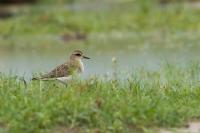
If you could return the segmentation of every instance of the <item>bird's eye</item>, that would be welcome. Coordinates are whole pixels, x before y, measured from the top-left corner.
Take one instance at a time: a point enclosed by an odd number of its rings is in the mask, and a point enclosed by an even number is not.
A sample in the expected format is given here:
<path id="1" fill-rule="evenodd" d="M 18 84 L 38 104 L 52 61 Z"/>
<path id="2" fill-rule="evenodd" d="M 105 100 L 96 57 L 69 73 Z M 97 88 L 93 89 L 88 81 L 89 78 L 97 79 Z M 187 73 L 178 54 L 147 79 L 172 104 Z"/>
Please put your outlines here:
<path id="1" fill-rule="evenodd" d="M 81 56 L 81 54 L 74 54 L 77 56 Z"/>

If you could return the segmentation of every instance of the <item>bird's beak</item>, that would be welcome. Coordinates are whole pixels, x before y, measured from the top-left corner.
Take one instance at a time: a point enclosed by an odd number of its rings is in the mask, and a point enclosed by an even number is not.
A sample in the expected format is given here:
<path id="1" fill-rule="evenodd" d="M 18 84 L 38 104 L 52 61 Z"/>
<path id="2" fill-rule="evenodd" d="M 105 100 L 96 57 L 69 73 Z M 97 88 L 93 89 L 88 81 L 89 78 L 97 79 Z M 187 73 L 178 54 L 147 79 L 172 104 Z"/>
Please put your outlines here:
<path id="1" fill-rule="evenodd" d="M 85 56 L 82 57 L 85 59 L 91 59 L 89 57 Z"/>

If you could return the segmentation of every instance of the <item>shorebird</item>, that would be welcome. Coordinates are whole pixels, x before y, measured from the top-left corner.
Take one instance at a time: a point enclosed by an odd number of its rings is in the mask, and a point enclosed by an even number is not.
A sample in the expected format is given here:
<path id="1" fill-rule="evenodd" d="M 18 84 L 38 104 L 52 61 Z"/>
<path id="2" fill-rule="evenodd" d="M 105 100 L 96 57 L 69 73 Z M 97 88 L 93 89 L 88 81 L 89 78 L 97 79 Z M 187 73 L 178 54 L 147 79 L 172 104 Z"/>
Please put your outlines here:
<path id="1" fill-rule="evenodd" d="M 69 58 L 69 60 L 65 63 L 62 64 L 58 66 L 54 69 L 48 73 L 38 78 L 33 78 L 33 80 L 57 80 L 64 84 L 66 84 L 66 80 L 67 81 L 71 79 L 73 75 L 80 73 L 83 73 L 84 71 L 84 66 L 82 60 L 83 59 L 90 59 L 90 58 L 84 55 L 82 51 L 78 50 L 74 50 L 76 51 L 73 51 Z"/>

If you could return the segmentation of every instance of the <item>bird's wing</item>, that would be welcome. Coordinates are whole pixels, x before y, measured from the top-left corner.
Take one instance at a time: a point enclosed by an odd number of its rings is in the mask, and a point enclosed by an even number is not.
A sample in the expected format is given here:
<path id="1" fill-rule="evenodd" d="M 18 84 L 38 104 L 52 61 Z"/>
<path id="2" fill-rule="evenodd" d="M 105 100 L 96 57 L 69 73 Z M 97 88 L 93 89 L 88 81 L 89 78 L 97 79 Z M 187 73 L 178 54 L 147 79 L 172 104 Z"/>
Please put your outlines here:
<path id="1" fill-rule="evenodd" d="M 70 75 L 71 75 L 70 72 L 70 66 L 66 63 L 64 64 L 63 64 L 57 67 L 47 74 L 46 74 L 40 77 L 42 78 L 40 79 L 51 78 L 66 77 Z"/>

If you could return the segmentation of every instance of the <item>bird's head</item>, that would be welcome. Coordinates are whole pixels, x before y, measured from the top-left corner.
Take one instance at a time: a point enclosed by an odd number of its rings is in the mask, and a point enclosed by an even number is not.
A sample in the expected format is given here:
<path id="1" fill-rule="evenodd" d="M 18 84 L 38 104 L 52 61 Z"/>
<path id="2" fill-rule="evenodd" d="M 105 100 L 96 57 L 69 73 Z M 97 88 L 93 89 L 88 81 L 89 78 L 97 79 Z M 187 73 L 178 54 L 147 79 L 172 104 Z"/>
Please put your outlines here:
<path id="1" fill-rule="evenodd" d="M 78 50 L 74 50 L 70 57 L 70 59 L 79 59 L 77 60 L 86 59 L 90 59 L 90 58 L 84 55 L 82 51 Z"/>

